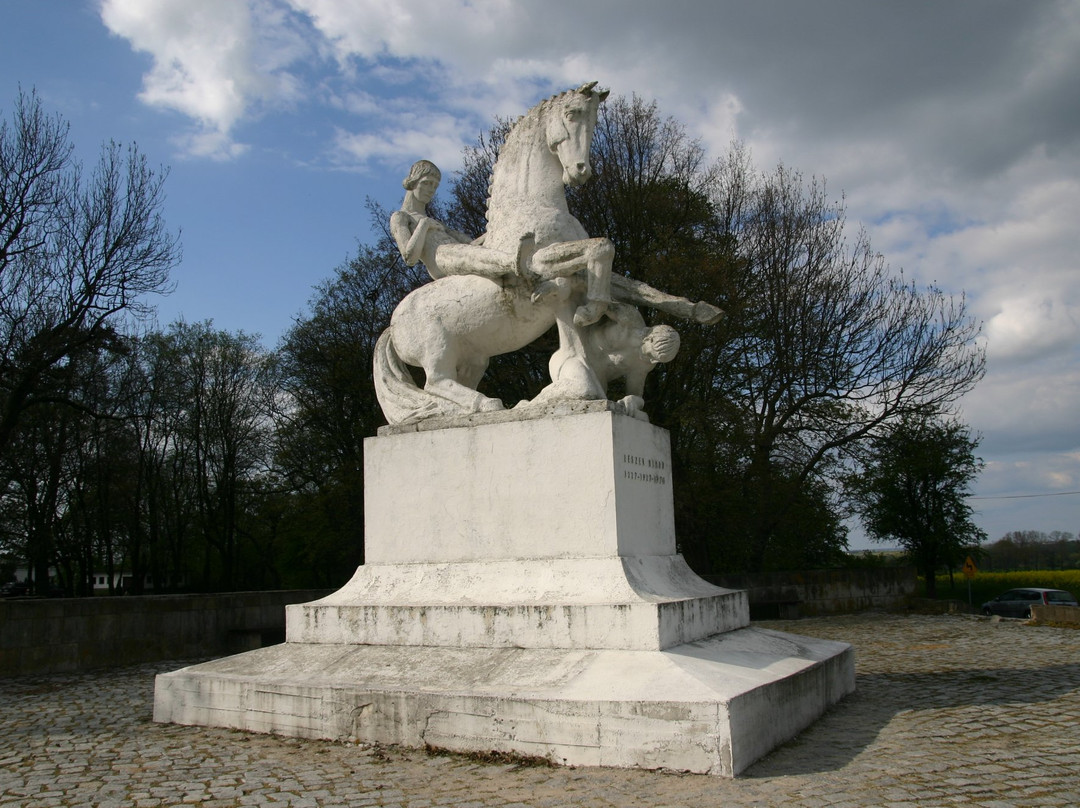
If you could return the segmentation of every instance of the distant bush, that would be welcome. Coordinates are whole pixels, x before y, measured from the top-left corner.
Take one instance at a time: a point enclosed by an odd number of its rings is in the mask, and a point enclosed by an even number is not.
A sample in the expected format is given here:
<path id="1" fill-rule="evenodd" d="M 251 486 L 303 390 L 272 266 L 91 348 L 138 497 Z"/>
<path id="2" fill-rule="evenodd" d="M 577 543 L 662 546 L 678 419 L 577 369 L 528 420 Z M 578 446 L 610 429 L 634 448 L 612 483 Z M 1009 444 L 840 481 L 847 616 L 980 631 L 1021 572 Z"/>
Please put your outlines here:
<path id="1" fill-rule="evenodd" d="M 1030 530 L 1009 532 L 998 541 L 986 545 L 982 548 L 983 558 L 979 565 L 988 570 L 1004 571 L 1027 570 L 1066 570 L 1080 567 L 1080 542 L 1069 532 L 1055 531 L 1048 533 Z"/>
<path id="2" fill-rule="evenodd" d="M 1080 568 L 1069 570 L 1038 570 L 1007 572 L 978 572 L 971 582 L 971 599 L 973 604 L 977 606 L 1010 589 L 1024 587 L 1037 587 L 1061 589 L 1071 592 L 1075 596 L 1080 596 Z M 937 598 L 949 600 L 968 600 L 968 584 L 961 571 L 957 571 L 953 577 L 953 587 L 947 574 L 937 576 Z M 925 584 L 920 578 L 919 589 L 919 597 L 925 597 Z"/>
<path id="3" fill-rule="evenodd" d="M 901 551 L 891 550 L 885 551 L 871 550 L 848 551 L 839 556 L 829 568 L 850 569 L 877 569 L 904 566 L 911 566 L 911 562 L 907 555 Z"/>

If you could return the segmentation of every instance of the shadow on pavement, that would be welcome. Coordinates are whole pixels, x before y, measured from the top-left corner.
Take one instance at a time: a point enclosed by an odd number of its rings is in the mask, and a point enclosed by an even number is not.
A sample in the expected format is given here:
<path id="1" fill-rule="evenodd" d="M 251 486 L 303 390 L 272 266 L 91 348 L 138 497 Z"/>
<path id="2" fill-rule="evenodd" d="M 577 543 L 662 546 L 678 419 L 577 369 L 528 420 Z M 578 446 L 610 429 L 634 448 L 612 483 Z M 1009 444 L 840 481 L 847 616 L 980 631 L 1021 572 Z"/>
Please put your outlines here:
<path id="1" fill-rule="evenodd" d="M 856 677 L 856 691 L 833 708 L 796 738 L 775 750 L 742 773 L 745 779 L 816 773 L 839 770 L 874 743 L 881 731 L 899 714 L 953 708 L 1041 704 L 1050 702 L 1080 688 L 1080 663 L 1033 668 L 1006 668 L 950 671 L 929 673 L 861 674 Z"/>

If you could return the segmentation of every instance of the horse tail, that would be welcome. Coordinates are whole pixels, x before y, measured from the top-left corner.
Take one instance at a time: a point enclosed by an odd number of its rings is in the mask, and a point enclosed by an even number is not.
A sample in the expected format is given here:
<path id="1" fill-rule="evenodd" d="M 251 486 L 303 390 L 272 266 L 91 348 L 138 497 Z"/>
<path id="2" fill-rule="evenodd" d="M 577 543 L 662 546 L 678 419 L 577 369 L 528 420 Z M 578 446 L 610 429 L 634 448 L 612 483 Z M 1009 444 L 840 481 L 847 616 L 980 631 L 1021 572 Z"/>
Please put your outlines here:
<path id="1" fill-rule="evenodd" d="M 383 332 L 376 343 L 374 355 L 374 382 L 377 399 L 389 424 L 404 424 L 414 422 L 432 413 L 437 407 L 437 397 L 419 387 L 413 378 L 407 365 L 400 359 L 392 343 L 392 326 Z"/>

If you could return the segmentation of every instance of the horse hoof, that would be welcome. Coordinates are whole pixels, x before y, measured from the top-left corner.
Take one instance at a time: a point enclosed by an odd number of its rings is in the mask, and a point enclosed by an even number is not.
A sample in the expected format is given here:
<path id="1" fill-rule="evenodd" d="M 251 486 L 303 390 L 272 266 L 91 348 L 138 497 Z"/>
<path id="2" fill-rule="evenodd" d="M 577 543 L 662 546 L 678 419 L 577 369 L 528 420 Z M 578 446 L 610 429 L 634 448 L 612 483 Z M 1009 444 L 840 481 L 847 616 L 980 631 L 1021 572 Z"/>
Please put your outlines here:
<path id="1" fill-rule="evenodd" d="M 505 410 L 505 408 L 501 400 L 492 398 L 488 398 L 480 404 L 478 412 L 492 412 Z"/>
<path id="2" fill-rule="evenodd" d="M 717 323 L 724 317 L 724 311 L 711 304 L 704 302 L 697 302 L 693 308 L 693 319 L 697 322 L 706 325 L 712 325 Z"/>
<path id="3" fill-rule="evenodd" d="M 608 305 L 605 301 L 593 300 L 577 308 L 574 317 L 574 322 L 576 326 L 583 327 L 591 325 L 599 321 L 607 311 Z"/>

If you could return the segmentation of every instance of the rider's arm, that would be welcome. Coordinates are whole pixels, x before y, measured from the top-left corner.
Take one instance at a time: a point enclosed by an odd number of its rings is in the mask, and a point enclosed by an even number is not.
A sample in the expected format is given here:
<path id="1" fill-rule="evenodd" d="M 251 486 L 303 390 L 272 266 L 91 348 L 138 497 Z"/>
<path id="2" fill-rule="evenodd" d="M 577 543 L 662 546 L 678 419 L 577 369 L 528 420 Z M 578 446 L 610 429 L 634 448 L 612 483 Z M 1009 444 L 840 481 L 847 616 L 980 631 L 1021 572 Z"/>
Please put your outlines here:
<path id="1" fill-rule="evenodd" d="M 399 210 L 392 214 L 390 222 L 390 229 L 401 254 L 408 266 L 413 266 L 421 259 L 430 220 L 426 218 L 422 219 L 419 224 L 414 227 L 412 218 L 406 213 Z"/>

